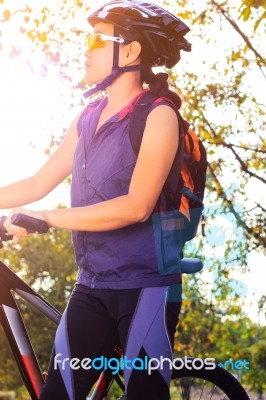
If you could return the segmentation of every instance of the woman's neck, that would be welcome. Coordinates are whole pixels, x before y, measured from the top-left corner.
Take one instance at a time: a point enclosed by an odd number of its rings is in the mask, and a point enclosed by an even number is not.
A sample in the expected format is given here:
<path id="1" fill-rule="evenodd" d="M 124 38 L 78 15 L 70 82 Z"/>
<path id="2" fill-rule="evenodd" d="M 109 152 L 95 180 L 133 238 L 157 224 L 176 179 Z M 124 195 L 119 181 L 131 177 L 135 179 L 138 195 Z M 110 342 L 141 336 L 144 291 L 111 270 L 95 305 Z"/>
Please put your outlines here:
<path id="1" fill-rule="evenodd" d="M 134 98 L 144 90 L 142 86 L 138 75 L 131 72 L 129 73 L 125 73 L 119 77 L 117 79 L 114 83 L 107 88 L 108 101 L 107 105 L 108 109 L 121 109 L 125 106 Z"/>

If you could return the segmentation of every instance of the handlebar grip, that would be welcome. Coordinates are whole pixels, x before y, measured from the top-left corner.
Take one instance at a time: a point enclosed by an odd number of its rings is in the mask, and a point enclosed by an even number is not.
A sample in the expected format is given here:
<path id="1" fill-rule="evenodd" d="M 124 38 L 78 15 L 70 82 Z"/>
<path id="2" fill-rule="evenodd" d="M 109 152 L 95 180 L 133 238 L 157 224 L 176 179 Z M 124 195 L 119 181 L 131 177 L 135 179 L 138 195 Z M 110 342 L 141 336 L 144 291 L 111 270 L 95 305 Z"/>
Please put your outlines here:
<path id="1" fill-rule="evenodd" d="M 1 216 L 0 219 L 0 235 L 2 234 L 6 234 L 6 229 L 5 229 L 3 224 L 6 218 L 5 216 Z"/>
<path id="2" fill-rule="evenodd" d="M 40 233 L 47 233 L 49 229 L 49 228 L 48 224 L 44 221 L 24 214 L 18 213 L 19 214 L 14 214 L 11 219 L 12 224 L 19 226 L 26 229 L 29 233 L 35 233 L 33 232 Z"/>

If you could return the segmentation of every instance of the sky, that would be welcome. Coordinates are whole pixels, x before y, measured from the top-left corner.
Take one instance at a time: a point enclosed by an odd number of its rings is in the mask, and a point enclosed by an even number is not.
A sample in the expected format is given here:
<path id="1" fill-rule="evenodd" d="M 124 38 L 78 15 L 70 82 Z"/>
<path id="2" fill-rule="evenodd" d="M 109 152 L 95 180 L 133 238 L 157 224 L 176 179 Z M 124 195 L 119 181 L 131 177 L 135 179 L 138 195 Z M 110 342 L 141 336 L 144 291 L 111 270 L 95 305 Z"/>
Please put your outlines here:
<path id="1" fill-rule="evenodd" d="M 56 112 L 60 117 L 60 121 L 63 121 L 66 128 L 80 110 L 79 99 L 77 99 L 77 106 L 70 112 L 66 110 L 65 103 L 71 91 L 71 82 L 65 84 L 63 88 L 55 69 L 51 67 L 45 67 L 38 53 L 31 59 L 31 67 L 26 63 L 24 58 L 9 59 L 4 52 L 0 52 L 0 157 L 1 163 L 0 186 L 25 178 L 41 167 L 47 158 L 43 151 L 49 144 L 51 134 L 61 132 L 61 126 L 51 123 L 51 119 Z M 257 301 L 265 291 L 264 271 L 266 263 L 266 258 L 254 252 L 249 255 L 249 265 L 251 272 L 243 274 L 237 271 L 232 271 L 233 277 L 243 282 L 246 289 L 246 309 L 252 318 L 257 320 Z M 56 207 L 60 203 L 69 205 L 69 188 L 64 184 L 44 199 L 27 207 L 39 209 Z M 202 56 L 202 52 L 197 47 L 192 56 L 195 60 Z M 262 96 L 262 88 L 257 86 L 254 80 L 254 91 Z M 10 31 L 5 40 L 13 40 L 14 32 Z M 212 275 L 210 271 L 206 277 L 212 286 Z M 227 39 L 231 40 L 231 33 L 229 29 Z M 216 250 L 222 252 L 223 248 L 218 246 Z M 216 55 L 211 53 L 208 57 L 212 58 Z M 38 0 L 38 6 L 42 6 L 42 2 Z M 8 211 L 1 210 L 2 215 Z M 203 63 L 203 68 L 209 68 Z M 52 124 L 54 131 L 50 131 Z"/>

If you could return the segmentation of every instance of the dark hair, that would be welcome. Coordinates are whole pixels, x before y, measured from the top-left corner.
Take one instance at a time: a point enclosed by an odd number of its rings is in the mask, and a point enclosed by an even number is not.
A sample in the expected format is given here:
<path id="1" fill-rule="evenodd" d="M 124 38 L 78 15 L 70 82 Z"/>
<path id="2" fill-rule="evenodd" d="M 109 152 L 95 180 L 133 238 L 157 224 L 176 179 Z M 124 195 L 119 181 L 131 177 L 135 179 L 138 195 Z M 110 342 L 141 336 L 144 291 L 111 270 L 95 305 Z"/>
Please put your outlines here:
<path id="1" fill-rule="evenodd" d="M 172 101 L 176 106 L 178 109 L 180 108 L 182 103 L 180 97 L 173 91 L 169 89 L 168 81 L 168 77 L 169 77 L 167 73 L 160 73 L 156 74 L 153 72 L 151 67 L 147 67 L 141 71 L 141 79 L 142 83 L 147 83 L 151 92 L 160 97 L 165 97 Z"/>
<path id="2" fill-rule="evenodd" d="M 143 32 L 134 32 L 134 35 L 123 29 L 119 28 L 119 31 L 122 37 L 130 41 L 138 41 L 142 47 L 140 57 L 141 64 L 145 64 L 150 65 L 145 68 L 141 70 L 141 82 L 148 84 L 150 91 L 159 97 L 164 97 L 169 99 L 176 105 L 177 109 L 180 109 L 182 103 L 181 99 L 178 94 L 173 91 L 169 89 L 168 81 L 168 77 L 169 77 L 167 73 L 161 73 L 155 74 L 152 69 L 152 65 L 159 65 L 160 60 L 156 54 L 152 50 L 147 40 L 145 40 L 145 36 Z M 132 15 L 138 14 L 138 12 L 134 10 L 130 10 Z"/>

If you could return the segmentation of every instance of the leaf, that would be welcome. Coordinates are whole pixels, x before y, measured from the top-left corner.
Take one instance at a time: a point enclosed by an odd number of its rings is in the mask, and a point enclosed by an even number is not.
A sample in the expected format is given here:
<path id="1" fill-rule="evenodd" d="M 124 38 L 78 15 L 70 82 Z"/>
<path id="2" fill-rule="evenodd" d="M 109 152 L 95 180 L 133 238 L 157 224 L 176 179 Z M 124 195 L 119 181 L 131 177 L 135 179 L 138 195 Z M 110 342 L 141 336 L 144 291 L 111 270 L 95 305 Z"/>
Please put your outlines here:
<path id="1" fill-rule="evenodd" d="M 49 14 L 49 9 L 46 7 L 45 7 L 40 11 L 44 14 Z"/>
<path id="2" fill-rule="evenodd" d="M 27 31 L 27 36 L 32 40 L 34 40 L 36 37 L 36 35 L 34 31 L 29 31 L 28 33 Z"/>
<path id="3" fill-rule="evenodd" d="M 5 10 L 4 12 L 3 10 L 3 17 L 5 22 L 9 21 L 11 17 L 11 12 L 9 10 Z"/>
<path id="4" fill-rule="evenodd" d="M 19 55 L 21 51 L 21 49 L 19 49 L 13 46 L 10 52 L 9 53 L 9 57 L 12 58 L 19 56 Z"/>
<path id="5" fill-rule="evenodd" d="M 83 2 L 79 0 L 76 0 L 75 3 L 78 7 L 82 7 L 83 6 Z"/>
<path id="6" fill-rule="evenodd" d="M 233 52 L 231 57 L 232 61 L 237 61 L 240 57 L 241 59 L 241 55 L 240 51 L 236 51 L 238 52 Z"/>
<path id="7" fill-rule="evenodd" d="M 26 4 L 25 12 L 31 13 L 32 11 L 32 9 L 27 5 Z"/>
<path id="8" fill-rule="evenodd" d="M 266 11 L 262 14 L 261 18 L 259 18 L 256 22 L 254 26 L 254 32 L 255 32 L 262 20 L 266 18 Z"/>
<path id="9" fill-rule="evenodd" d="M 251 13 L 251 9 L 250 8 L 246 8 L 242 13 L 243 20 L 246 21 L 249 19 Z"/>
<path id="10" fill-rule="evenodd" d="M 47 40 L 47 35 L 44 33 L 43 33 L 38 36 L 40 37 L 38 37 L 41 42 L 45 43 Z"/>

